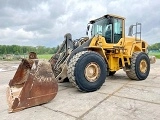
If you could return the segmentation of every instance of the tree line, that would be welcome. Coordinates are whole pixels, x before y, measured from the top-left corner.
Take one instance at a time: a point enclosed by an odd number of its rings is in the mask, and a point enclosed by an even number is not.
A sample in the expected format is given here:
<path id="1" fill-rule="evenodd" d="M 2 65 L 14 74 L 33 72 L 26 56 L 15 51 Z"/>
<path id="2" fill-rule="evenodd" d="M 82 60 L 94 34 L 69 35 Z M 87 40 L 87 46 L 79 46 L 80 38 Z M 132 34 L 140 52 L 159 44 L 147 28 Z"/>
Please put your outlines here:
<path id="1" fill-rule="evenodd" d="M 0 55 L 7 54 L 12 54 L 19 55 L 28 54 L 30 52 L 36 52 L 38 54 L 52 54 L 56 53 L 58 48 L 59 48 L 59 46 L 51 48 L 43 46 L 38 46 L 34 47 L 30 46 L 26 46 L 12 45 L 0 45 Z M 156 43 L 152 45 L 149 45 L 148 50 L 151 51 L 151 50 L 156 51 L 160 51 L 160 43 Z"/>
<path id="2" fill-rule="evenodd" d="M 160 51 L 160 43 L 156 43 L 152 45 L 149 45 L 148 50 L 150 51 L 154 50 L 152 51 Z"/>
<path id="3" fill-rule="evenodd" d="M 43 46 L 38 46 L 34 47 L 30 46 L 26 46 L 12 45 L 0 45 L 0 55 L 7 54 L 12 54 L 19 55 L 28 54 L 30 52 L 36 52 L 38 54 L 52 54 L 56 53 L 56 52 L 58 48 L 58 46 L 56 47 L 50 48 Z"/>

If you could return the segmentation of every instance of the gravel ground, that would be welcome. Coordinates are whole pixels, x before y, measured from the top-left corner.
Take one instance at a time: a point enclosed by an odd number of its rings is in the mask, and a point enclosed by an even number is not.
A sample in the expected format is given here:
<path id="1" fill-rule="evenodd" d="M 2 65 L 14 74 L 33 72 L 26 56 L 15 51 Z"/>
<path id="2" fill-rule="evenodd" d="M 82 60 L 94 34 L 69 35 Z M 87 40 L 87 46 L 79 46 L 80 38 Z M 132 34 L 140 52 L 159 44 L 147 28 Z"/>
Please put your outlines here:
<path id="1" fill-rule="evenodd" d="M 59 91 L 57 95 L 54 100 L 53 100 L 48 103 L 38 106 L 26 109 L 19 112 L 9 114 L 7 110 L 8 108 L 6 97 L 6 89 L 10 80 L 14 75 L 18 65 L 21 61 L 0 61 L 0 96 L 1 100 L 0 105 L 0 119 L 3 120 L 62 120 L 60 119 L 69 120 L 127 120 L 160 120 L 160 60 L 157 60 L 157 62 L 151 65 L 150 73 L 147 79 L 143 81 L 138 81 L 130 80 L 122 70 L 118 71 L 114 76 L 107 77 L 106 81 L 103 85 L 98 91 L 89 93 L 84 93 L 80 92 L 69 83 L 59 83 Z"/>

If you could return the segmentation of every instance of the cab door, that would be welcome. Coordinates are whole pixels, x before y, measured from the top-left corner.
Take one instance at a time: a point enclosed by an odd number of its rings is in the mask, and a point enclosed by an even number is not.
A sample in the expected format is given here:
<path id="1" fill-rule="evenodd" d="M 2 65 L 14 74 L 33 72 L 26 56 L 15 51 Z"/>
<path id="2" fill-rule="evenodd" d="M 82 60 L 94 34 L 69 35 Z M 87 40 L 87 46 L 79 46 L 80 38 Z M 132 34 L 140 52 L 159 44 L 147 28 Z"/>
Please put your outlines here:
<path id="1" fill-rule="evenodd" d="M 105 35 L 106 43 L 118 43 L 119 41 L 122 37 L 123 32 L 122 34 L 123 28 L 123 20 L 119 18 L 112 18 L 112 22 L 111 23 L 106 25 L 105 31 Z"/>

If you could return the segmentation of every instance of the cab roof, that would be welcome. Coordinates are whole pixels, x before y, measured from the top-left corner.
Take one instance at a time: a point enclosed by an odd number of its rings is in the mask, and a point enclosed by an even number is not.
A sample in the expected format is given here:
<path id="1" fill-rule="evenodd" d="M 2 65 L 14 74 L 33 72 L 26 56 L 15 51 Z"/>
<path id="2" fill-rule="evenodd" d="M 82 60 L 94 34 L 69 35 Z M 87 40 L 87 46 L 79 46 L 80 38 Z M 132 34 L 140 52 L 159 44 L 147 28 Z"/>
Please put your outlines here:
<path id="1" fill-rule="evenodd" d="M 90 21 L 90 23 L 92 23 L 98 20 L 109 17 L 119 18 L 124 20 L 125 18 L 124 17 L 112 14 L 107 14 L 101 17 Z"/>

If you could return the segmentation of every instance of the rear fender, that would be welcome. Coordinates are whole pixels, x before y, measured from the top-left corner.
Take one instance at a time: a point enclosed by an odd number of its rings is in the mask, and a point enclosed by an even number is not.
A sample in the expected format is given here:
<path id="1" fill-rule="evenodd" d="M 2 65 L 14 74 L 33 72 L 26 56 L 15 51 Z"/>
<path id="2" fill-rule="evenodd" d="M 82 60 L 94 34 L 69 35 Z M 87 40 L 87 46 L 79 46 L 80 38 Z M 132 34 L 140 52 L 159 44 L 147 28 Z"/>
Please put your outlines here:
<path id="1" fill-rule="evenodd" d="M 142 51 L 141 47 L 139 45 L 133 44 L 131 49 L 130 50 L 130 55 L 131 57 L 133 53 L 137 51 Z"/>

